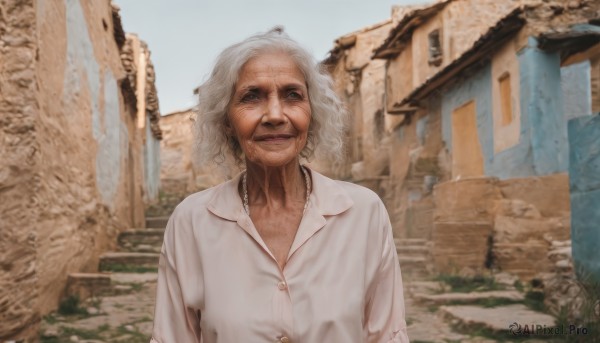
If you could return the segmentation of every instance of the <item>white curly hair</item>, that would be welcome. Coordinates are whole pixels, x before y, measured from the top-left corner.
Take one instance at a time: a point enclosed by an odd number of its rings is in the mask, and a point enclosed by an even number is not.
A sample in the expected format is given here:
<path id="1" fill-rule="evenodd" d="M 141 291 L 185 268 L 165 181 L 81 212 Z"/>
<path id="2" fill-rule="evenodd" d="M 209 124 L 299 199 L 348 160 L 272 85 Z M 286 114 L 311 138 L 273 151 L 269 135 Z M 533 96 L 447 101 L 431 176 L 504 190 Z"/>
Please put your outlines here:
<path id="1" fill-rule="evenodd" d="M 227 113 L 241 69 L 250 59 L 263 53 L 276 52 L 284 52 L 292 58 L 305 77 L 312 114 L 309 129 L 307 143 L 299 156 L 308 160 L 314 155 L 333 161 L 341 161 L 344 155 L 343 137 L 346 129 L 347 111 L 333 89 L 333 81 L 325 67 L 321 64 L 304 48 L 285 33 L 282 27 L 276 27 L 265 33 L 259 33 L 227 48 L 219 55 L 209 79 L 196 90 L 200 99 L 196 108 L 194 130 L 196 138 L 196 158 L 200 163 L 211 162 L 222 164 L 233 159 L 239 164 L 243 164 L 243 152 L 235 137 L 226 135 Z"/>

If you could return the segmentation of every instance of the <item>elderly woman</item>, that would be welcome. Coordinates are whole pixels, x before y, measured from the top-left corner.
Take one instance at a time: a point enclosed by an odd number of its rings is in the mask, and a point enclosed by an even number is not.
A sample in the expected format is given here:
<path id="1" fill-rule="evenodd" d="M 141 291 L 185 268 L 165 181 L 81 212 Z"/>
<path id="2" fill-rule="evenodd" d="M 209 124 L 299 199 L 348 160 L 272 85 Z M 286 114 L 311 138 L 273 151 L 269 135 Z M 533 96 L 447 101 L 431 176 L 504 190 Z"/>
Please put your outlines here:
<path id="1" fill-rule="evenodd" d="M 299 342 L 307 343 L 408 342 L 405 319 L 402 281 L 388 215 L 381 200 L 370 190 L 350 183 L 332 180 L 302 165 L 301 160 L 310 157 L 315 149 L 331 156 L 341 155 L 343 128 L 345 113 L 332 88 L 332 81 L 310 54 L 278 28 L 267 33 L 253 36 L 224 50 L 219 57 L 210 78 L 199 88 L 200 99 L 196 123 L 200 141 L 199 150 L 203 155 L 222 162 L 229 154 L 245 165 L 245 171 L 231 180 L 188 197 L 176 208 L 167 225 L 160 258 L 153 335 L 152 342 L 168 343 Z"/>

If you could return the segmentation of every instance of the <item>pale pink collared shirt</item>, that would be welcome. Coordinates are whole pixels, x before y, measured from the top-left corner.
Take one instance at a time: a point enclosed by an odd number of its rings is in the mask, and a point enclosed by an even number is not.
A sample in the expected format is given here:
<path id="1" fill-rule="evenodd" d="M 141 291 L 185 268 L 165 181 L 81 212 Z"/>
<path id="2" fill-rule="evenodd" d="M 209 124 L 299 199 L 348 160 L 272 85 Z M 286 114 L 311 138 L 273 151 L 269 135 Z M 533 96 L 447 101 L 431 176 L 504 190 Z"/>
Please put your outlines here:
<path id="1" fill-rule="evenodd" d="M 402 279 L 388 215 L 381 200 L 374 192 L 355 184 L 332 180 L 311 170 L 313 186 L 308 205 L 282 271 L 244 210 L 238 191 L 240 176 L 217 186 L 189 196 L 175 210 L 168 223 L 160 257 L 152 343 L 195 343 L 274 342 L 319 343 L 408 342 L 405 319 Z"/>

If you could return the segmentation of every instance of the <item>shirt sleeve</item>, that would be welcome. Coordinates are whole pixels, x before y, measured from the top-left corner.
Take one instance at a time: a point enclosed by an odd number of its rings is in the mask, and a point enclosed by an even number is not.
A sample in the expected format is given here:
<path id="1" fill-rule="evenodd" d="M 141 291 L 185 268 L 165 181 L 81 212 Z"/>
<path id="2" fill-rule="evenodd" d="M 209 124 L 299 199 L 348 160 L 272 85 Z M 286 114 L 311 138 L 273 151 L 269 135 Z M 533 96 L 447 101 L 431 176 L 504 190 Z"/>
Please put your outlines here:
<path id="1" fill-rule="evenodd" d="M 153 331 L 150 343 L 178 343 L 180 342 L 201 343 L 201 334 L 199 320 L 200 314 L 191 309 L 186 307 L 183 297 L 180 282 L 180 276 L 178 274 L 174 258 L 175 228 L 175 212 L 167 224 L 165 232 L 165 236 L 159 260 L 156 300 Z"/>
<path id="2" fill-rule="evenodd" d="M 370 293 L 370 297 L 367 302 L 366 317 L 365 323 L 367 331 L 369 343 L 409 343 L 406 325 L 402 278 L 388 214 L 381 202 L 380 206 L 379 223 L 383 229 L 382 235 L 383 245 L 380 265 L 374 280 L 374 287 Z"/>

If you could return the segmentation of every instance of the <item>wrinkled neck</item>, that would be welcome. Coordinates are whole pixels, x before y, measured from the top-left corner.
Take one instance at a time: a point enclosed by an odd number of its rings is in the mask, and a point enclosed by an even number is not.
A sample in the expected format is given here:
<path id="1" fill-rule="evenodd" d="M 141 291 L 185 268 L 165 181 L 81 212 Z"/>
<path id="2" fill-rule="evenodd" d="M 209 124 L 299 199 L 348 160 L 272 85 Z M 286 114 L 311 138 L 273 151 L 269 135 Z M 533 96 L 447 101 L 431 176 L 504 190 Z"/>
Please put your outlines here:
<path id="1" fill-rule="evenodd" d="M 261 166 L 246 160 L 247 172 L 247 183 L 248 201 L 251 206 L 266 206 L 272 208 L 276 208 L 289 207 L 295 204 L 304 204 L 306 196 L 306 185 L 305 178 L 298 160 L 295 160 L 283 166 L 273 167 Z"/>

